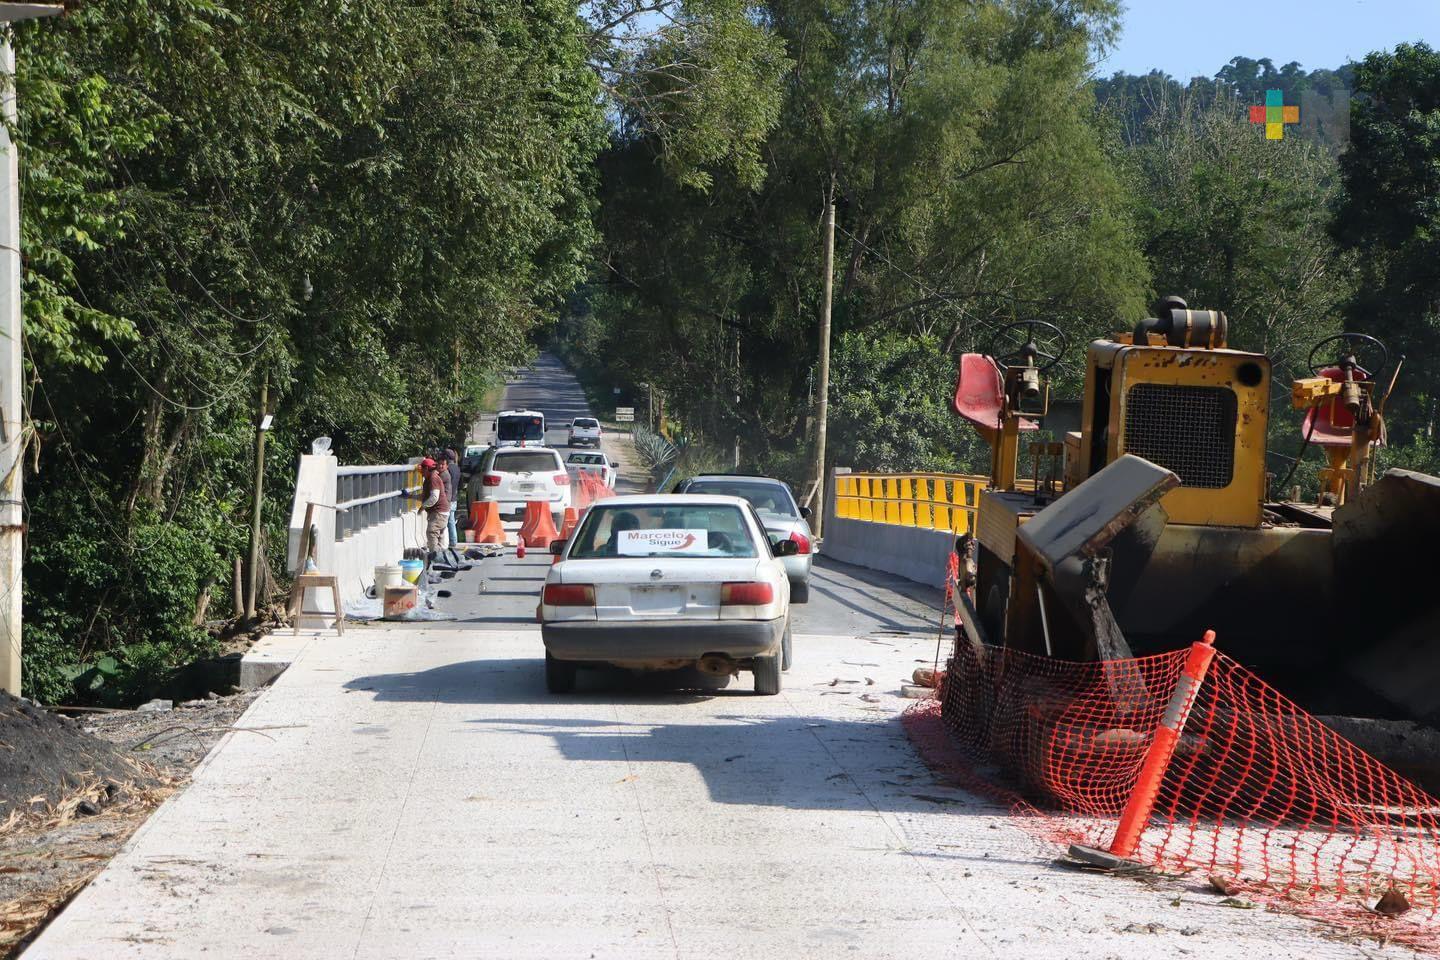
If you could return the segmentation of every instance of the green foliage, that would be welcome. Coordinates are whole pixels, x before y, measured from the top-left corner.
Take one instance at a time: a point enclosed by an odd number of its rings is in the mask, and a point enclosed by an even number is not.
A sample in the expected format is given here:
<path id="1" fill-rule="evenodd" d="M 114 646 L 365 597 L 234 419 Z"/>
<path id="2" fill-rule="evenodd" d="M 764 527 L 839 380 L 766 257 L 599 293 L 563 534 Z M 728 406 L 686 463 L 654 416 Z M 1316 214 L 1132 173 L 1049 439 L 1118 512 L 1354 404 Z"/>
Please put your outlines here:
<path id="1" fill-rule="evenodd" d="M 764 8 L 747 0 L 597 0 L 585 6 L 591 29 L 592 60 L 608 97 L 618 113 L 625 137 L 643 139 L 677 182 L 704 191 L 714 182 L 711 168 L 722 167 L 742 182 L 756 186 L 766 173 L 759 152 L 780 111 L 780 78 L 788 65 L 781 40 L 766 27 Z"/>
<path id="2" fill-rule="evenodd" d="M 1109 2 L 1021 3 L 920 0 L 897 5 L 778 0 L 768 5 L 768 21 L 791 57 L 777 123 L 764 148 L 764 182 L 716 169 L 703 195 L 656 168 L 654 135 L 643 127 L 627 130 L 601 162 L 604 258 L 586 307 L 569 320 L 562 338 L 600 357 L 618 382 L 651 384 L 698 438 L 724 448 L 740 435 L 743 463 L 781 463 L 803 445 L 813 397 L 820 290 L 820 217 L 828 198 L 840 204 L 836 254 L 835 335 L 855 334 L 856 341 L 916 338 L 926 354 L 946 359 L 1015 317 L 1055 317 L 1084 330 L 1139 316 L 1147 278 L 1126 213 L 1125 197 L 1089 120 L 1094 104 L 1083 82 L 1090 44 L 1109 36 L 1116 10 Z M 940 392 L 953 382 L 953 364 L 927 365 Z"/>
<path id="3" fill-rule="evenodd" d="M 835 463 L 869 471 L 989 472 L 989 452 L 975 431 L 950 411 L 955 379 L 955 363 L 934 337 L 907 337 L 893 333 L 877 339 L 849 332 L 836 345 L 832 371 L 834 395 L 830 410 L 830 433 Z"/>
<path id="4" fill-rule="evenodd" d="M 1284 104 L 1301 106 L 1299 125 L 1286 127 L 1285 140 L 1299 138 L 1321 146 L 1338 155 L 1348 142 L 1350 94 L 1354 84 L 1354 64 L 1347 64 L 1336 70 L 1318 69 L 1306 72 L 1298 62 L 1290 62 L 1277 69 L 1270 59 L 1234 58 L 1211 77 L 1195 77 L 1181 81 L 1157 69 L 1143 75 L 1119 73 L 1096 81 L 1094 87 L 1098 101 L 1132 137 L 1140 137 L 1156 112 L 1173 112 L 1175 105 L 1185 100 L 1194 112 L 1203 112 L 1218 104 L 1246 106 L 1263 104 L 1269 90 L 1280 89 Z"/>
<path id="5" fill-rule="evenodd" d="M 77 479 L 68 488 L 49 489 L 34 501 L 26 575 L 26 690 L 46 703 L 81 698 L 118 703 L 146 693 L 172 669 L 217 649 L 212 637 L 192 622 L 202 584 L 222 578 L 226 565 L 215 545 L 225 539 L 205 527 L 215 521 L 205 514 L 173 521 L 150 515 L 138 517 L 121 540 L 111 525 L 116 504 Z"/>
<path id="6" fill-rule="evenodd" d="M 540 0 L 517 6 L 492 0 L 284 0 L 268 6 L 211 0 L 88 0 L 63 19 L 16 26 L 25 251 L 24 303 L 38 472 L 28 480 L 33 552 L 26 592 L 29 684 L 48 699 L 65 696 L 67 680 L 108 691 L 138 689 L 144 678 L 208 647 L 193 619 L 196 595 L 211 575 L 224 582 L 247 537 L 256 396 L 263 381 L 275 407 L 262 520 L 273 544 L 285 524 L 295 454 L 322 433 L 345 462 L 392 462 L 428 445 L 458 445 L 502 370 L 532 356 L 534 338 L 586 273 L 595 240 L 593 158 L 605 146 L 607 110 L 653 132 L 668 171 L 702 185 L 711 165 L 756 178 L 760 143 L 775 114 L 782 51 L 751 5 L 733 0 L 664 4 L 667 25 L 655 32 L 639 21 L 661 9 L 647 2 Z"/>
<path id="7" fill-rule="evenodd" d="M 1157 295 L 1183 295 L 1193 307 L 1226 311 L 1231 323 L 1231 344 L 1266 353 L 1273 359 L 1280 381 L 1299 372 L 1311 344 L 1338 330 L 1337 313 L 1353 286 L 1351 264 L 1326 234 L 1330 206 L 1339 190 L 1336 161 L 1325 150 L 1298 138 L 1270 142 L 1248 120 L 1244 100 L 1225 94 L 1202 103 L 1187 93 L 1157 104 L 1143 125 L 1125 144 L 1120 156 L 1136 204 L 1136 219 Z"/>
<path id="8" fill-rule="evenodd" d="M 1388 342 L 1393 357 L 1403 354 L 1407 359 L 1386 417 L 1392 442 L 1411 451 L 1416 465 L 1433 471 L 1440 470 L 1435 454 L 1436 419 L 1440 414 L 1440 395 L 1433 386 L 1440 377 L 1440 274 L 1434 266 L 1440 261 L 1440 99 L 1440 52 L 1422 43 L 1400 45 L 1391 53 L 1372 53 L 1355 70 L 1357 97 L 1352 110 L 1352 147 L 1340 161 L 1344 191 L 1335 216 L 1334 236 L 1358 258 L 1361 282 L 1346 308 L 1346 328 L 1370 333 Z"/>

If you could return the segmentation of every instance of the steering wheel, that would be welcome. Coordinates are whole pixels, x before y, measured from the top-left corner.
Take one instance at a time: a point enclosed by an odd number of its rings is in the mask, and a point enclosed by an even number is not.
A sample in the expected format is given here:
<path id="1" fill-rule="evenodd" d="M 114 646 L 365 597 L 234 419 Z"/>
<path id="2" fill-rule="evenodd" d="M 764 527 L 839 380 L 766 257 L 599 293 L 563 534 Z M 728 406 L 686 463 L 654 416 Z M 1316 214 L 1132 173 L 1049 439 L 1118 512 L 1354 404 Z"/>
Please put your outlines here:
<path id="1" fill-rule="evenodd" d="M 1065 333 L 1053 323 L 1032 319 L 1011 322 L 994 331 L 986 343 L 984 352 L 1003 368 L 1033 364 L 1040 372 L 1047 372 L 1060 361 L 1068 348 L 1069 342 Z"/>
<path id="2" fill-rule="evenodd" d="M 1343 368 L 1347 362 L 1373 377 L 1388 366 L 1389 360 L 1388 349 L 1382 341 L 1370 335 L 1360 333 L 1346 332 L 1323 339 L 1313 346 L 1307 358 L 1307 366 L 1311 373 L 1318 376 L 1323 368 L 1332 366 Z M 1317 355 L 1321 354 L 1323 349 L 1333 343 L 1343 344 L 1336 351 L 1332 360 L 1317 362 Z M 1378 360 L 1378 363 L 1364 362 Z"/>

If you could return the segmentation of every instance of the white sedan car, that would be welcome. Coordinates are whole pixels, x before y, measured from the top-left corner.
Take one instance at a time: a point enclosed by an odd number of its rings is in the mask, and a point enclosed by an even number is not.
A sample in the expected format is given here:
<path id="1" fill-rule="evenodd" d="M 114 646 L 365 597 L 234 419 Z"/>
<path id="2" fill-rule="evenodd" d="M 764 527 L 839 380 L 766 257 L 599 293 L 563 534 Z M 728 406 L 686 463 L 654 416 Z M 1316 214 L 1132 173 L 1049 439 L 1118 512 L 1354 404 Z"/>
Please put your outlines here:
<path id="1" fill-rule="evenodd" d="M 558 559 L 547 575 L 539 610 L 546 655 L 546 682 L 551 693 L 571 692 L 579 666 L 606 663 L 628 668 L 652 670 L 693 666 L 710 675 L 729 677 L 743 670 L 753 673 L 756 693 L 777 695 L 791 656 L 789 621 L 790 582 L 781 559 L 797 548 L 793 541 L 771 542 L 753 508 L 738 496 L 650 495 L 608 498 L 592 506 L 570 540 L 551 547 Z"/>
<path id="2" fill-rule="evenodd" d="M 567 469 L 574 474 L 585 472 L 591 473 L 598 477 L 606 487 L 613 489 L 616 481 L 616 464 L 612 461 L 602 452 L 576 452 L 569 455 L 566 462 Z"/>

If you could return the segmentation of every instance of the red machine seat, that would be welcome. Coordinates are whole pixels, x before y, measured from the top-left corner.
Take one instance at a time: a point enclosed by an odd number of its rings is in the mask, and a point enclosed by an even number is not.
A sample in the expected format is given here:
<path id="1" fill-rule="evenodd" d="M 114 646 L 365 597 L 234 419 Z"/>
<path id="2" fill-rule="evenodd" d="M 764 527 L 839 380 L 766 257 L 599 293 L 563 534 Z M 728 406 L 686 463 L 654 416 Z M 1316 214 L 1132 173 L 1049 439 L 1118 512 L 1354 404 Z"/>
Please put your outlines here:
<path id="1" fill-rule="evenodd" d="M 1302 425 L 1302 437 L 1309 437 L 1310 442 L 1322 447 L 1350 447 L 1354 422 L 1353 414 L 1339 402 L 1332 401 L 1307 410 Z M 1343 373 L 1338 366 L 1321 368 L 1319 375 L 1338 382 L 1343 380 Z M 1369 373 L 1357 366 L 1353 377 L 1358 381 L 1369 380 Z"/>
<path id="2" fill-rule="evenodd" d="M 954 412 L 979 427 L 995 431 L 1000 427 L 1003 402 L 1003 376 L 995 362 L 987 355 L 975 353 L 964 353 L 961 358 L 956 388 L 952 406 Z M 1035 431 L 1039 427 L 1033 420 L 1021 419 L 1019 426 L 1020 431 Z"/>

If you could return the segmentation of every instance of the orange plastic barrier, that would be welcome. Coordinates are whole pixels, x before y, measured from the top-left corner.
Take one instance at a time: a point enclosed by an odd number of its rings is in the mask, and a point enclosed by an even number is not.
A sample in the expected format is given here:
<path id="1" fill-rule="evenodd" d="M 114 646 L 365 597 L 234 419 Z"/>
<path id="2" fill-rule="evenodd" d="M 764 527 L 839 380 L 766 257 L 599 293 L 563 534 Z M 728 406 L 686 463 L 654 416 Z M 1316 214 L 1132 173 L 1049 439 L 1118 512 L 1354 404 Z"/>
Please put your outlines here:
<path id="1" fill-rule="evenodd" d="M 583 471 L 578 474 L 575 497 L 577 506 L 581 508 L 586 508 L 598 500 L 616 496 L 615 491 L 610 487 L 606 486 L 602 480 L 591 472 Z"/>
<path id="2" fill-rule="evenodd" d="M 559 538 L 559 534 L 554 525 L 549 502 L 532 501 L 526 503 L 525 516 L 520 533 L 528 547 L 547 549 L 552 541 Z"/>
<path id="3" fill-rule="evenodd" d="M 560 538 L 567 540 L 571 538 L 578 523 L 578 511 L 573 507 L 567 507 L 564 512 L 562 525 L 560 532 Z"/>
<path id="4" fill-rule="evenodd" d="M 474 533 L 474 543 L 485 543 L 502 544 L 506 542 L 506 535 L 499 517 L 499 504 L 492 501 L 482 501 L 477 503 L 472 503 L 470 509 L 471 526 Z"/>

